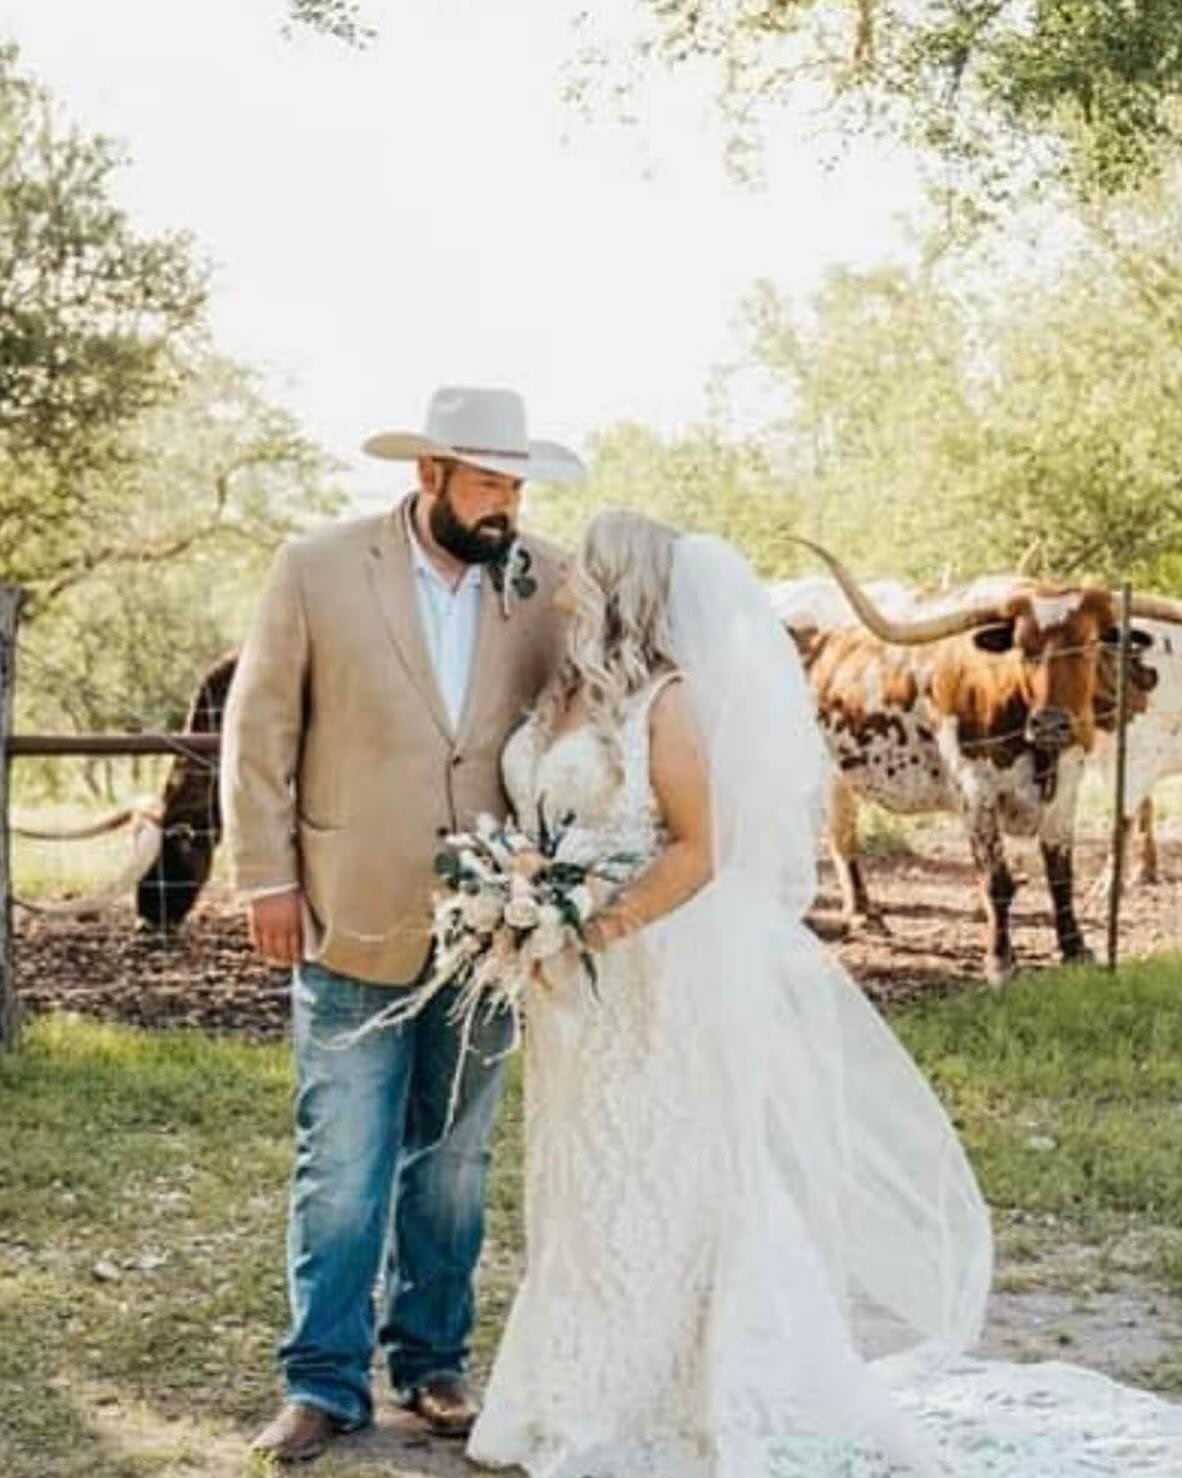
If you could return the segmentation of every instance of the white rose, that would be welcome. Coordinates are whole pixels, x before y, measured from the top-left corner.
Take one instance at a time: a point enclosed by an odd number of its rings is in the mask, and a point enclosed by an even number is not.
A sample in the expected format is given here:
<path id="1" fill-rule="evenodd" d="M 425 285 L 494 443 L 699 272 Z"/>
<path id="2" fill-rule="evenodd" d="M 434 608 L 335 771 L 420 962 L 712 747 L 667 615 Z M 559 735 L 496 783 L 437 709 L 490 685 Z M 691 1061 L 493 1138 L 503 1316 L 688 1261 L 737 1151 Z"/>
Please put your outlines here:
<path id="1" fill-rule="evenodd" d="M 540 910 L 536 901 L 532 896 L 515 892 L 504 908 L 504 922 L 515 929 L 532 929 L 538 922 Z"/>
<path id="2" fill-rule="evenodd" d="M 559 953 L 565 948 L 567 941 L 567 933 L 558 909 L 553 905 L 545 905 L 540 908 L 537 926 L 529 942 L 532 955 L 539 960 L 547 959 Z"/>

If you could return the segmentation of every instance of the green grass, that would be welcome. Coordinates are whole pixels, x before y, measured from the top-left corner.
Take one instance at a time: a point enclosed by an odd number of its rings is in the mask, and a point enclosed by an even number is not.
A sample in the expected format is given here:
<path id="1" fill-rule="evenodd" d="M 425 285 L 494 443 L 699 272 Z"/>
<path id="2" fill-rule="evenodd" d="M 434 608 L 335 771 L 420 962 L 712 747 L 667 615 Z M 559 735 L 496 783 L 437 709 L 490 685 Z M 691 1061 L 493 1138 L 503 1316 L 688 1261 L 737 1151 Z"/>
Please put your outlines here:
<path id="1" fill-rule="evenodd" d="M 90 1403 L 132 1398 L 168 1416 L 210 1407 L 231 1419 L 252 1416 L 269 1397 L 269 1346 L 281 1310 L 281 1190 L 288 1161 L 288 1078 L 284 1052 L 180 1035 L 153 1035 L 64 1019 L 34 1022 L 19 1055 L 0 1063 L 0 1117 L 6 1136 L 0 1164 L 0 1472 L 11 1475 L 131 1472 L 123 1465 L 100 1467 L 81 1435 L 71 1392 L 85 1389 Z M 118 1280 L 102 1280 L 93 1270 L 102 1263 L 119 1270 Z"/>
<path id="2" fill-rule="evenodd" d="M 242 1470 L 241 1437 L 269 1413 L 277 1395 L 272 1346 L 284 1323 L 283 1230 L 290 1151 L 288 1051 L 183 1033 L 146 1033 L 62 1017 L 33 1021 L 19 1053 L 0 1060 L 0 1469 L 5 1478 L 209 1478 Z M 1096 1247 L 1100 1269 L 1130 1266 L 1170 1290 L 1182 1287 L 1182 1101 L 1182 961 L 1162 959 L 1132 966 L 1113 979 L 1101 971 L 1046 972 L 996 993 L 981 991 L 900 1011 L 894 1024 L 951 1107 L 1003 1229 L 1007 1278 L 1038 1278 L 1047 1241 Z M 512 1292 L 520 1243 L 520 1084 L 515 1073 L 499 1133 L 477 1359 L 486 1363 Z M 331 1459 L 316 1468 L 321 1477 L 372 1471 Z M 236 1461 L 210 1456 L 229 1441 Z M 110 1264 L 120 1276 L 105 1281 L 94 1269 Z"/>
<path id="3" fill-rule="evenodd" d="M 94 1417 L 113 1404 L 148 1413 L 160 1423 L 183 1423 L 195 1413 L 217 1413 L 213 1424 L 196 1436 L 198 1445 L 258 1424 L 276 1401 L 273 1348 L 285 1318 L 283 1247 L 286 1186 L 290 1160 L 290 1075 L 287 1048 L 248 1045 L 192 1033 L 150 1033 L 62 1017 L 37 1019 L 27 1027 L 19 1053 L 0 1059 L 0 1469 L 3 1478 L 106 1478 L 191 1471 L 185 1451 L 169 1441 L 132 1454 L 108 1450 Z M 492 1250 L 519 1242 L 520 1170 L 504 1157 L 489 1206 Z M 477 1349 L 486 1360 L 512 1289 L 509 1277 L 490 1289 Z M 517 1133 L 519 1106 L 515 1083 L 500 1127 L 502 1140 Z M 117 1269 L 117 1280 L 95 1275 L 98 1266 Z"/>
<path id="4" fill-rule="evenodd" d="M 864 856 L 884 859 L 912 856 L 916 853 L 915 838 L 923 832 L 927 818 L 909 818 L 900 816 L 872 803 L 864 803 L 860 808 L 858 829 L 860 850 Z"/>
<path id="5" fill-rule="evenodd" d="M 1085 772 L 1080 791 L 1078 824 L 1083 834 L 1107 842 L 1111 834 L 1111 820 L 1113 808 L 1113 797 L 1109 785 L 1097 771 L 1090 767 Z M 1156 820 L 1159 825 L 1176 820 L 1182 813 L 1182 777 L 1173 776 L 1155 784 L 1153 792 Z"/>
<path id="6" fill-rule="evenodd" d="M 895 1022 L 906 1043 L 928 1072 L 960 1127 L 992 1205 L 1067 1218 L 1083 1232 L 1100 1228 L 1114 1213 L 1182 1227 L 1182 959 L 1162 958 L 1128 966 L 1116 979 L 1100 968 L 1026 976 L 999 992 L 973 993 L 912 1008 Z"/>

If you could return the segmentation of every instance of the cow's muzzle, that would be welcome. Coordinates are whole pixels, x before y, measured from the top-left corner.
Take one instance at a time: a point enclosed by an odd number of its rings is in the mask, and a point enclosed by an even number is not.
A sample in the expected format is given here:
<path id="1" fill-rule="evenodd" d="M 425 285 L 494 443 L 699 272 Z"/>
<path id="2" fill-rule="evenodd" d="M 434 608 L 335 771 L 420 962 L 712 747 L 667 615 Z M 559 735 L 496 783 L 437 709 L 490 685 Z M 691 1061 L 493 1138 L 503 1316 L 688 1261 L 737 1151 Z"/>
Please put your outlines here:
<path id="1" fill-rule="evenodd" d="M 1058 752 L 1070 747 L 1075 738 L 1075 725 L 1072 716 L 1067 711 L 1056 709 L 1045 709 L 1032 712 L 1027 721 L 1025 737 L 1028 743 L 1037 749 Z"/>

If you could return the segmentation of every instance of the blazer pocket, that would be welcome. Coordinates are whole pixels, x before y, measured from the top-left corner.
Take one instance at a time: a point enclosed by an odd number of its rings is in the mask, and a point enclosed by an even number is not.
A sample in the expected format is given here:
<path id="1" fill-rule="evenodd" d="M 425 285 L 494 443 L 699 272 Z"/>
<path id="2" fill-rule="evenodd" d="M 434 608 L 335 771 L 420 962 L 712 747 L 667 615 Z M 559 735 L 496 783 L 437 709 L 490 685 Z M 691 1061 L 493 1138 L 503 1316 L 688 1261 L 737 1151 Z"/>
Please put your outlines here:
<path id="1" fill-rule="evenodd" d="M 340 863 L 338 839 L 344 835 L 343 828 L 318 826 L 300 817 L 297 824 L 296 846 L 300 861 L 300 874 L 304 892 L 316 912 L 320 913 L 337 889 L 337 879 Z"/>
<path id="2" fill-rule="evenodd" d="M 345 829 L 343 824 L 312 820 L 300 812 L 297 816 L 297 825 L 300 835 L 307 835 L 314 839 L 318 837 L 329 837 L 339 833 Z"/>

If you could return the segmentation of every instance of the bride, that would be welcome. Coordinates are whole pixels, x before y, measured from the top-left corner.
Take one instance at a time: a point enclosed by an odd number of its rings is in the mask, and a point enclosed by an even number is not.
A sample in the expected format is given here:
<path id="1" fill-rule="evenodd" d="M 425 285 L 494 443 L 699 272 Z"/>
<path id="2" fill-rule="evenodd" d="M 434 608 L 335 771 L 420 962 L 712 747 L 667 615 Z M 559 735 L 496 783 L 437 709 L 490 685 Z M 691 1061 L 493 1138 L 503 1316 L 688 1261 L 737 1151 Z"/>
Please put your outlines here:
<path id="1" fill-rule="evenodd" d="M 504 756 L 505 781 L 519 818 L 572 819 L 563 848 L 578 860 L 625 851 L 637 858 L 633 878 L 592 920 L 599 986 L 592 992 L 574 961 L 531 992 L 526 1070 L 526 1275 L 515 1301 L 467 1455 L 489 1467 L 521 1466 L 532 1478 L 1048 1478 L 1182 1474 L 1182 1415 L 1166 1403 L 1067 1365 L 1015 1366 L 966 1359 L 980 1332 L 992 1266 L 988 1214 L 957 1136 L 936 1098 L 897 1040 L 800 920 L 812 896 L 826 761 L 802 671 L 756 579 L 737 551 L 715 537 L 686 535 L 634 513 L 608 512 L 592 522 L 562 596 L 570 623 L 564 664 L 533 716 L 511 739 Z"/>

